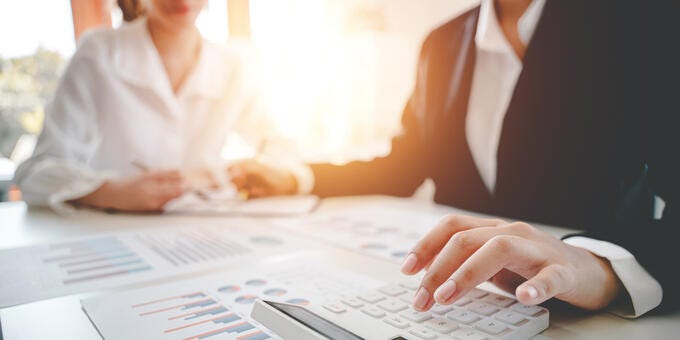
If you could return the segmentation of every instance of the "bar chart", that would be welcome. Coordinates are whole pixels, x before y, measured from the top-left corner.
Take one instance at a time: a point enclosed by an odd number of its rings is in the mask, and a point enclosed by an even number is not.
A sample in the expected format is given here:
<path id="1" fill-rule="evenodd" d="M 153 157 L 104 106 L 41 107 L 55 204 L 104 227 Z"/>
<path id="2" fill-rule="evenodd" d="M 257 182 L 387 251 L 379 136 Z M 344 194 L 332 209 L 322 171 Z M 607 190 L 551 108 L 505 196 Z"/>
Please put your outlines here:
<path id="1" fill-rule="evenodd" d="M 230 235 L 221 233 L 205 228 L 182 230 L 176 234 L 142 233 L 136 235 L 136 239 L 174 267 L 184 266 L 209 261 L 215 261 L 226 258 L 243 255 L 253 250 L 242 242 L 240 242 L 230 239 Z"/>
<path id="2" fill-rule="evenodd" d="M 227 337 L 236 339 L 259 340 L 268 339 L 272 337 L 252 322 L 245 319 L 239 314 L 204 292 L 193 292 L 139 303 L 131 306 L 132 310 L 137 313 L 142 322 L 152 317 L 152 322 L 162 325 L 162 334 L 186 340 L 197 339 L 209 339 L 215 337 Z"/>
<path id="3" fill-rule="evenodd" d="M 113 236 L 80 241 L 63 243 L 49 246 L 49 250 L 42 261 L 46 266 L 51 267 L 61 273 L 61 282 L 66 285 L 74 284 L 118 276 L 129 275 L 150 270 L 154 268 L 118 239 Z"/>
<path id="4" fill-rule="evenodd" d="M 357 291 L 374 288 L 382 284 L 354 273 L 327 269 L 324 265 L 296 260 L 277 265 L 276 269 L 264 265 L 254 266 L 248 269 L 177 282 L 83 300 L 81 305 L 105 339 L 179 339 L 183 340 L 198 339 L 232 339 L 259 340 L 279 337 L 249 317 L 255 300 L 260 299 L 303 305 L 349 296 Z"/>
<path id="5" fill-rule="evenodd" d="M 0 254 L 0 308 L 47 298 L 113 287 L 120 287 L 141 282 L 219 268 L 251 258 L 263 258 L 293 249 L 290 238 L 275 232 L 268 226 L 259 221 L 256 225 L 248 221 L 233 219 L 227 223 L 179 226 L 162 229 L 145 229 L 128 232 L 90 237 L 55 243 L 7 250 Z"/>

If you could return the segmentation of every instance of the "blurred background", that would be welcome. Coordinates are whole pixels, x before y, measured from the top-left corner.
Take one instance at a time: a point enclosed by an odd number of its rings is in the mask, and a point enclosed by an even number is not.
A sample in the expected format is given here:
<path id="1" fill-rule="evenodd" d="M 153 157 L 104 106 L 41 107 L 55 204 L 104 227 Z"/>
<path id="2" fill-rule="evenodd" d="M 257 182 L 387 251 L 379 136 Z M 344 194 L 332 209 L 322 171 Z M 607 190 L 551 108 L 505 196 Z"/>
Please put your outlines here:
<path id="1" fill-rule="evenodd" d="M 257 61 L 264 122 L 267 134 L 283 136 L 303 160 L 316 162 L 325 161 L 341 163 L 356 159 L 369 159 L 389 152 L 389 140 L 399 131 L 401 112 L 413 85 L 419 46 L 429 31 L 478 2 L 474 0 L 211 0 L 197 21 L 204 38 L 219 43 L 236 43 L 249 51 Z M 0 5 L 0 199 L 17 200 L 21 195 L 9 185 L 15 166 L 30 155 L 42 125 L 45 104 L 52 96 L 62 71 L 75 50 L 78 37 L 87 30 L 96 27 L 119 27 L 123 16 L 113 0 L 1 0 Z M 223 152 L 225 158 L 236 158 L 248 153 L 251 147 L 238 136 L 230 136 Z"/>

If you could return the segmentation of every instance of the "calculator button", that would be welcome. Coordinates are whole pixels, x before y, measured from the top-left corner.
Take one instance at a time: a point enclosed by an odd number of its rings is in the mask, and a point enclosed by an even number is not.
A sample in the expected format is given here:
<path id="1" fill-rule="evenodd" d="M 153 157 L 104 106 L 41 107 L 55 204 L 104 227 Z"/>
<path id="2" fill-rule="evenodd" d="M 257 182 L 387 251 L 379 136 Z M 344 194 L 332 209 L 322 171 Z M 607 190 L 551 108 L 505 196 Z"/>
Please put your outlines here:
<path id="1" fill-rule="evenodd" d="M 388 312 L 395 313 L 399 312 L 408 308 L 408 305 L 399 301 L 393 300 L 387 300 L 381 302 L 377 304 L 378 307 Z"/>
<path id="2" fill-rule="evenodd" d="M 420 281 L 416 280 L 408 280 L 408 279 L 400 282 L 399 285 L 404 288 L 411 290 L 415 290 L 419 288 L 420 284 Z"/>
<path id="3" fill-rule="evenodd" d="M 458 328 L 458 325 L 454 322 L 450 320 L 443 318 L 436 318 L 425 321 L 425 325 L 426 327 L 440 333 L 448 333 Z"/>
<path id="4" fill-rule="evenodd" d="M 361 311 L 366 314 L 375 318 L 381 318 L 386 315 L 385 314 L 382 310 L 376 307 L 372 306 L 361 309 Z"/>
<path id="5" fill-rule="evenodd" d="M 534 316 L 539 313 L 543 311 L 543 308 L 537 306 L 525 305 L 520 303 L 516 303 L 510 307 L 510 309 L 528 316 Z"/>
<path id="6" fill-rule="evenodd" d="M 400 329 L 404 329 L 410 326 L 410 325 L 407 320 L 404 319 L 397 316 L 391 316 L 387 318 L 383 321 L 391 325 Z"/>
<path id="7" fill-rule="evenodd" d="M 465 340 L 485 340 L 490 338 L 484 334 L 473 330 L 467 329 L 460 329 L 452 334 L 456 339 Z"/>
<path id="8" fill-rule="evenodd" d="M 478 316 L 471 312 L 467 311 L 463 309 L 458 309 L 446 314 L 447 319 L 448 318 L 465 324 L 470 324 L 480 319 Z"/>
<path id="9" fill-rule="evenodd" d="M 363 306 L 364 304 L 359 300 L 355 298 L 350 298 L 340 301 L 344 304 L 353 308 L 358 308 Z"/>
<path id="10" fill-rule="evenodd" d="M 402 296 L 399 299 L 404 302 L 408 304 L 409 305 L 413 304 L 414 298 L 415 297 L 411 294 L 406 294 Z"/>
<path id="11" fill-rule="evenodd" d="M 464 306 L 473 301 L 469 298 L 470 297 L 465 296 L 463 297 L 462 297 L 455 302 L 454 301 L 454 306 L 458 306 L 459 307 Z"/>
<path id="12" fill-rule="evenodd" d="M 474 299 L 478 299 L 488 295 L 488 294 L 489 293 L 479 289 L 472 289 L 471 291 L 466 294 L 466 296 L 467 296 Z"/>
<path id="13" fill-rule="evenodd" d="M 428 329 L 420 327 L 409 330 L 409 333 L 418 337 L 418 338 L 430 340 L 431 339 L 436 339 L 437 335 L 432 331 Z"/>
<path id="14" fill-rule="evenodd" d="M 494 320 L 485 318 L 475 324 L 475 327 L 480 330 L 492 335 L 497 335 L 502 333 L 509 328 L 502 323 Z"/>
<path id="15" fill-rule="evenodd" d="M 378 289 L 383 293 L 390 296 L 395 297 L 396 297 L 403 294 L 407 292 L 404 288 L 400 287 L 401 286 L 391 285 L 393 286 L 389 286 Z"/>
<path id="16" fill-rule="evenodd" d="M 508 310 L 503 310 L 494 315 L 495 320 L 496 319 L 502 321 L 509 324 L 517 326 L 527 319 L 522 315 L 518 313 Z"/>
<path id="17" fill-rule="evenodd" d="M 499 295 L 492 294 L 487 296 L 481 301 L 488 303 L 501 307 L 505 308 L 510 306 L 517 302 L 517 301 L 511 298 L 506 297 Z"/>
<path id="18" fill-rule="evenodd" d="M 371 303 L 375 303 L 381 301 L 385 299 L 385 297 L 380 294 L 376 292 L 370 292 L 360 295 L 358 295 L 358 298 L 366 302 Z"/>
<path id="19" fill-rule="evenodd" d="M 499 309 L 492 305 L 486 303 L 480 302 L 471 302 L 466 308 L 474 312 L 485 316 L 489 316 L 497 312 Z"/>
<path id="20" fill-rule="evenodd" d="M 332 303 L 334 304 L 329 304 L 323 305 L 324 308 L 334 313 L 341 313 L 346 311 L 346 309 L 341 305 L 337 303 Z"/>
<path id="21" fill-rule="evenodd" d="M 420 323 L 429 319 L 432 318 L 431 313 L 426 312 L 422 312 L 416 311 L 412 309 L 409 309 L 399 314 L 401 316 L 411 321 L 415 322 Z"/>
<path id="22" fill-rule="evenodd" d="M 453 310 L 453 306 L 449 305 L 445 305 L 435 304 L 430 310 L 430 312 L 437 314 L 445 314 Z"/>

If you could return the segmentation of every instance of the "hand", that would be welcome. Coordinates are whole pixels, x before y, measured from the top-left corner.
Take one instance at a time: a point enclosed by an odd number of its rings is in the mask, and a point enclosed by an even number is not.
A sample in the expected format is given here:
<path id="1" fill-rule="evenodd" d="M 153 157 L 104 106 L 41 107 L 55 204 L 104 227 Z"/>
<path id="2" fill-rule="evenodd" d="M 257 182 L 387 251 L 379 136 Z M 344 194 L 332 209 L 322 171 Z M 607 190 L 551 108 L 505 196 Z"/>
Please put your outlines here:
<path id="1" fill-rule="evenodd" d="M 137 176 L 130 178 L 108 181 L 93 192 L 71 202 L 97 208 L 136 212 L 158 212 L 162 211 L 164 205 L 169 201 L 180 196 L 184 192 L 183 177 L 179 171 L 170 170 L 172 171 L 165 171 L 147 172 Z"/>
<path id="2" fill-rule="evenodd" d="M 207 168 L 190 168 L 192 169 L 183 170 L 181 174 L 183 178 L 184 186 L 186 190 L 190 190 L 199 191 L 205 189 L 217 189 L 219 185 L 218 181 L 211 170 Z"/>
<path id="3" fill-rule="evenodd" d="M 515 294 L 520 303 L 531 305 L 539 304 L 553 297 L 585 309 L 593 310 L 603 308 L 610 304 L 622 290 L 620 281 L 607 261 L 583 249 L 571 246 L 550 235 L 522 222 L 509 223 L 496 219 L 485 219 L 467 216 L 448 215 L 417 244 L 406 258 L 402 267 L 402 272 L 411 275 L 423 269 L 428 269 L 414 300 L 414 309 L 421 311 L 429 310 L 435 302 L 442 304 L 451 304 L 480 283 L 489 280 L 500 288 Z"/>
<path id="4" fill-rule="evenodd" d="M 289 195 L 297 192 L 297 181 L 291 173 L 283 169 L 274 167 L 254 160 L 244 160 L 230 166 L 228 170 L 233 183 L 239 191 L 244 191 L 252 198 L 281 195 Z"/>

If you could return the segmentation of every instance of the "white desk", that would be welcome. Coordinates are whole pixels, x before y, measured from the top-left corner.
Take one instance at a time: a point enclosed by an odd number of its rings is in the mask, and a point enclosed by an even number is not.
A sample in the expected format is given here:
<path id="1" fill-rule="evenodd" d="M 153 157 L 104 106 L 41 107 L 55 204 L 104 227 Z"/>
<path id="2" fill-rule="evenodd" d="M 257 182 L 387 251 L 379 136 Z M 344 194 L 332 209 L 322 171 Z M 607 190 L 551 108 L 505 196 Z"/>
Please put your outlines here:
<path id="1" fill-rule="evenodd" d="M 169 225 L 187 225 L 208 219 L 221 219 L 216 217 L 198 217 L 108 214 L 90 211 L 82 211 L 70 216 L 59 216 L 48 210 L 28 208 L 22 203 L 0 203 L 0 249 L 12 248 L 39 243 L 50 242 L 71 237 L 122 230 L 130 230 L 143 227 L 162 228 Z M 0 339 L 102 339 L 80 307 L 80 298 L 95 294 L 82 294 L 41 301 L 0 310 L 0 319 L 3 335 Z M 646 316 L 636 320 L 627 320 L 605 313 L 588 313 L 562 306 L 551 306 L 551 327 L 538 337 L 560 339 L 663 339 L 676 338 L 680 331 L 680 313 L 664 316 Z M 310 246 L 310 254 L 339 266 L 358 271 L 368 276 L 387 281 L 399 278 L 397 265 L 325 244 Z M 368 202 L 399 206 L 404 209 L 423 210 L 444 214 L 454 210 L 450 208 L 413 200 L 404 200 L 381 197 L 365 197 L 361 198 L 343 198 L 324 200 L 318 211 L 330 212 Z M 548 232 L 559 235 L 570 231 L 557 228 L 547 228 Z"/>

